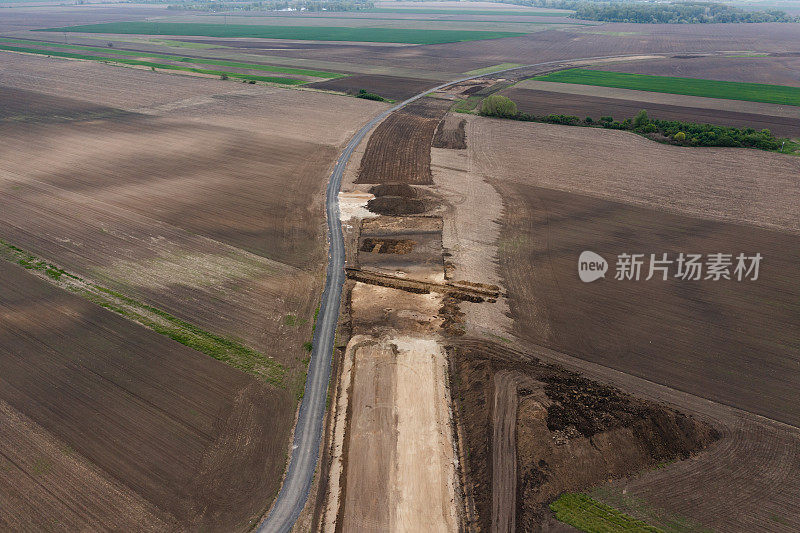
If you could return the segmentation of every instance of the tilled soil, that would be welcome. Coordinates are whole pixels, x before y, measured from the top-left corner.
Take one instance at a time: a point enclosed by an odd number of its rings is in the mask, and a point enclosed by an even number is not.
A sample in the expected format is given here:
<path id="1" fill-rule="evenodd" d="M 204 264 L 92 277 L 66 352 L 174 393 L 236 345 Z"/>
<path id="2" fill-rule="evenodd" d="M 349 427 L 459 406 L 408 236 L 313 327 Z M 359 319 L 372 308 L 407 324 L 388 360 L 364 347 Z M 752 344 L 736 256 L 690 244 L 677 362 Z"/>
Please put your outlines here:
<path id="1" fill-rule="evenodd" d="M 498 183 L 506 207 L 503 226 L 500 264 L 515 320 L 515 333 L 518 338 L 704 397 L 791 424 L 800 423 L 800 407 L 793 397 L 800 381 L 797 350 L 793 348 L 800 312 L 798 301 L 800 246 L 799 236 L 745 225 L 707 220 L 521 184 Z M 684 280 L 674 278 L 675 264 L 667 281 L 657 271 L 653 279 L 646 280 L 651 252 L 659 259 L 664 252 L 673 260 L 681 253 L 700 253 L 704 258 L 713 253 L 763 255 L 758 279 Z M 600 254 L 610 263 L 605 278 L 586 284 L 577 277 L 577 257 L 586 249 Z M 647 261 L 638 281 L 615 279 L 617 257 L 622 254 L 645 253 Z"/>
<path id="2" fill-rule="evenodd" d="M 465 119 L 456 115 L 447 114 L 440 123 L 433 138 L 432 148 L 466 149 Z"/>
<path id="3" fill-rule="evenodd" d="M 502 92 L 517 104 L 520 111 L 535 115 L 563 114 L 576 116 L 580 118 L 591 117 L 596 121 L 602 116 L 610 116 L 619 121 L 633 117 L 643 109 L 647 111 L 651 119 L 674 120 L 728 126 L 740 128 L 752 128 L 756 130 L 768 129 L 778 136 L 793 138 L 800 136 L 800 120 L 795 118 L 771 116 L 760 114 L 718 110 L 617 99 L 515 88 Z"/>
<path id="4" fill-rule="evenodd" d="M 270 387 L 247 375 L 51 285 L 15 265 L 0 260 L 0 417 L 16 437 L 0 439 L 0 490 L 4 502 L 0 510 L 0 529 L 71 530 L 125 529 L 247 531 L 264 511 L 266 495 L 275 494 L 279 486 L 292 418 L 281 413 L 291 412 L 294 403 L 289 390 Z"/>
<path id="5" fill-rule="evenodd" d="M 311 87 L 344 92 L 350 94 L 356 94 L 362 89 L 389 99 L 398 100 L 403 100 L 426 90 L 436 85 L 436 82 L 429 80 L 395 76 L 379 75 L 360 75 L 356 74 L 347 77 L 328 80 L 307 85 Z"/>
<path id="6" fill-rule="evenodd" d="M 466 432 L 466 455 L 479 526 L 484 530 L 516 523 L 517 530 L 537 531 L 546 515 L 543 505 L 565 490 L 580 490 L 609 478 L 629 475 L 664 461 L 684 459 L 706 447 L 719 438 L 719 433 L 709 425 L 667 407 L 635 398 L 613 387 L 599 384 L 559 367 L 491 343 L 467 340 L 451 347 L 453 391 Z M 516 464 L 516 484 L 508 475 L 497 477 L 491 470 L 505 464 Z M 517 502 L 512 518 L 502 519 L 504 508 L 490 505 L 492 501 Z M 512 419 L 515 426 L 506 424 L 508 435 L 498 435 L 498 424 L 507 419 L 506 410 L 517 413 Z M 516 498 L 500 497 L 498 491 L 515 491 Z M 502 395 L 497 397 L 496 380 L 502 380 Z M 500 454 L 516 453 L 516 458 L 503 458 Z M 516 394 L 505 394 L 510 386 Z M 512 439 L 512 447 L 501 445 Z"/>
<path id="7" fill-rule="evenodd" d="M 432 138 L 439 123 L 450 105 L 448 101 L 431 98 L 425 98 L 391 115 L 378 126 L 369 138 L 363 158 L 356 183 L 400 183 L 424 185 L 432 183 L 430 150 Z"/>

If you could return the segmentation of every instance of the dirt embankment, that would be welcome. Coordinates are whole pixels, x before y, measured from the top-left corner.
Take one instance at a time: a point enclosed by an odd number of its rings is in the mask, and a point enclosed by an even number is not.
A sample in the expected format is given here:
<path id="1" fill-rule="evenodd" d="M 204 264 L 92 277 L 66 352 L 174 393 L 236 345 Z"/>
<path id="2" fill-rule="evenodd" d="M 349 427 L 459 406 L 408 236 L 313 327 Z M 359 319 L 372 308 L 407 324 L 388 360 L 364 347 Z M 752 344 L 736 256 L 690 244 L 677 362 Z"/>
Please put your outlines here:
<path id="1" fill-rule="evenodd" d="M 452 389 L 464 430 L 469 486 L 477 510 L 477 524 L 484 532 L 504 524 L 523 531 L 537 531 L 548 514 L 543 506 L 564 491 L 581 490 L 610 478 L 623 477 L 671 460 L 684 459 L 705 448 L 719 437 L 719 433 L 707 424 L 670 408 L 635 398 L 613 387 L 602 385 L 555 365 L 547 364 L 521 353 L 484 341 L 463 341 L 451 347 Z M 504 472 L 516 462 L 516 481 L 493 470 L 498 467 Z M 515 501 L 512 514 L 504 505 Z"/>
<path id="2" fill-rule="evenodd" d="M 461 149 L 466 149 L 466 135 L 465 130 L 466 120 L 455 115 L 447 114 L 439 124 L 435 133 L 432 144 L 432 148 Z"/>

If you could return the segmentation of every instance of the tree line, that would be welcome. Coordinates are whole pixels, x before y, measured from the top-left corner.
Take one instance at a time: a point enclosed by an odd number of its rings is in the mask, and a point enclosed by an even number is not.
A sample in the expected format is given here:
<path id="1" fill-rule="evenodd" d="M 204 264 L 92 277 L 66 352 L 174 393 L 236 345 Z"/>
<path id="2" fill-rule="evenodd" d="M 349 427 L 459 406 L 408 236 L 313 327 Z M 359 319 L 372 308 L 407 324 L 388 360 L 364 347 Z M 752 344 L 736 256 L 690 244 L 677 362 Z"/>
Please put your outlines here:
<path id="1" fill-rule="evenodd" d="M 503 3 L 510 3 L 523 6 L 573 10 L 570 18 L 607 22 L 617 22 L 655 24 L 746 23 L 775 22 L 800 22 L 800 17 L 793 17 L 781 10 L 748 11 L 729 5 L 717 2 L 676 2 L 662 3 L 627 1 L 581 0 L 503 0 Z"/>
<path id="2" fill-rule="evenodd" d="M 591 117 L 582 119 L 576 116 L 556 114 L 544 115 L 534 115 L 518 111 L 516 104 L 505 96 L 494 94 L 483 100 L 479 112 L 482 116 L 505 118 L 517 120 L 576 126 L 597 127 L 629 131 L 643 135 L 655 141 L 686 146 L 742 147 L 773 151 L 782 150 L 787 140 L 775 137 L 769 129 L 740 128 L 680 121 L 651 119 L 645 109 L 641 110 L 635 117 L 617 121 L 611 116 L 604 116 L 596 120 Z"/>

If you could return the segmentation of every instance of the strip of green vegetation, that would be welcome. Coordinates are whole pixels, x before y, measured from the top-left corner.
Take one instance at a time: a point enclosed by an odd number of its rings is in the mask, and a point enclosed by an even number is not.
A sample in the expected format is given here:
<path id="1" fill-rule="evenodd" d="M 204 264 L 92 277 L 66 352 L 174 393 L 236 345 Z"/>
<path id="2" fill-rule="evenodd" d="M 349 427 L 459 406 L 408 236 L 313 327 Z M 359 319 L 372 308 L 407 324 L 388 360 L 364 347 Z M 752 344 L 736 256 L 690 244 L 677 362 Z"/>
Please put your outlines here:
<path id="1" fill-rule="evenodd" d="M 509 20 L 473 19 L 445 19 L 397 17 L 367 17 L 350 15 L 346 14 L 342 15 L 313 15 L 304 14 L 291 16 L 301 19 L 312 19 L 378 21 L 407 21 L 435 23 L 440 26 L 442 23 L 463 24 L 473 23 L 478 24 L 482 23 L 503 24 L 526 24 L 531 26 L 568 24 L 571 26 L 582 26 L 590 24 L 576 22 L 554 21 Z M 285 18 L 289 18 L 285 15 L 263 15 L 264 18 L 272 18 L 276 19 Z"/>
<path id="2" fill-rule="evenodd" d="M 64 275 L 73 279 L 80 281 L 80 278 L 68 273 L 54 265 L 38 258 L 35 256 L 1 239 L 0 240 L 0 256 L 7 260 L 15 263 L 27 269 L 42 272 L 54 281 L 59 281 Z"/>
<path id="3" fill-rule="evenodd" d="M 466 113 L 471 113 L 475 110 L 482 99 L 482 97 L 473 95 L 466 98 L 467 99 L 462 99 L 456 100 L 450 110 L 451 112 Z"/>
<path id="4" fill-rule="evenodd" d="M 590 533 L 663 533 L 659 529 L 627 515 L 609 506 L 595 500 L 584 494 L 566 493 L 550 505 L 550 509 L 555 513 L 557 519 L 581 530 Z"/>
<path id="5" fill-rule="evenodd" d="M 196 73 L 219 76 L 223 78 L 236 78 L 255 82 L 256 81 L 286 85 L 300 85 L 306 83 L 304 80 L 289 78 L 243 74 L 235 72 L 212 70 L 160 63 L 122 58 L 111 58 L 103 56 L 97 56 L 32 48 L 0 45 L 0 50 L 20 52 L 66 58 L 96 61 L 148 67 L 169 70 L 192 72 Z"/>
<path id="6" fill-rule="evenodd" d="M 575 68 L 535 77 L 534 80 L 629 89 L 646 91 L 716 98 L 800 106 L 800 87 L 688 78 L 646 75 L 592 70 Z"/>
<path id="7" fill-rule="evenodd" d="M 525 35 L 517 32 L 413 29 L 354 27 L 280 26 L 209 24 L 189 23 L 128 22 L 119 22 L 44 29 L 35 31 L 157 35 L 202 36 L 232 38 L 239 37 L 328 41 L 383 42 L 417 44 L 434 44 L 499 38 Z"/>
<path id="8" fill-rule="evenodd" d="M 151 52 L 143 52 L 127 50 L 122 50 L 106 47 L 64 44 L 20 39 L 0 38 L 0 42 L 42 46 L 46 46 L 50 48 L 56 48 L 99 52 L 117 55 L 139 57 L 143 57 L 201 64 L 267 71 L 272 72 L 324 78 L 336 78 L 345 77 L 345 74 L 288 67 L 282 67 L 217 59 L 196 58 Z"/>
<path id="9" fill-rule="evenodd" d="M 576 116 L 559 114 L 541 115 L 533 115 L 518 111 L 517 105 L 509 98 L 499 94 L 493 94 L 482 100 L 479 113 L 486 116 L 524 121 L 539 122 L 570 126 L 594 127 L 629 131 L 642 135 L 654 141 L 684 146 L 735 147 L 752 148 L 791 154 L 795 154 L 800 147 L 800 143 L 782 138 L 776 138 L 767 128 L 757 131 L 753 128 L 738 128 L 689 122 L 651 119 L 645 110 L 641 110 L 635 117 L 626 119 L 621 122 L 615 120 L 610 116 L 603 116 L 596 120 L 591 117 L 583 119 Z"/>
<path id="10" fill-rule="evenodd" d="M 421 14 L 474 15 L 520 16 L 533 17 L 566 17 L 573 11 L 557 12 L 540 11 L 542 12 L 530 11 L 485 10 L 455 9 L 415 8 L 406 9 L 400 8 L 370 8 L 372 9 L 360 10 L 357 12 L 378 13 L 398 13 Z"/>
<path id="11" fill-rule="evenodd" d="M 499 71 L 516 67 L 522 66 L 522 64 L 514 63 L 502 63 L 500 64 L 486 67 L 465 72 L 464 74 L 469 76 L 476 75 L 480 75 L 493 73 Z"/>
<path id="12" fill-rule="evenodd" d="M 283 386 L 287 371 L 282 365 L 269 357 L 234 340 L 204 330 L 161 310 L 137 301 L 120 293 L 86 281 L 5 241 L 0 239 L 0 258 L 16 263 L 27 269 L 43 273 L 56 285 L 77 294 L 98 305 L 143 325 L 186 346 L 201 352 L 238 369 L 278 386 Z"/>

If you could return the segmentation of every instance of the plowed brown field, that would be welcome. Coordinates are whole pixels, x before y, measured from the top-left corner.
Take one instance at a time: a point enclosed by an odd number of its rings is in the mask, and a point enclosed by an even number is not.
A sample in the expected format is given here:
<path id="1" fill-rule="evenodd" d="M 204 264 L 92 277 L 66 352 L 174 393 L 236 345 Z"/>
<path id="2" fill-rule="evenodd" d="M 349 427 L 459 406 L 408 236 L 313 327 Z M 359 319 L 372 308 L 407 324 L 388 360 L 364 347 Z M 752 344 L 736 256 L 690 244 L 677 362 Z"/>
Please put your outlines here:
<path id="1" fill-rule="evenodd" d="M 800 527 L 800 507 L 796 500 L 800 412 L 793 397 L 800 384 L 795 336 L 800 321 L 798 263 L 797 201 L 785 197 L 797 188 L 798 162 L 794 158 L 745 150 L 684 150 L 653 143 L 625 133 L 467 117 L 467 160 L 463 166 L 476 181 L 483 176 L 503 197 L 496 259 L 515 324 L 505 332 L 499 325 L 495 334 L 516 337 L 506 341 L 543 360 L 556 362 L 646 399 L 665 401 L 721 430 L 721 440 L 693 458 L 605 485 L 594 496 L 658 526 L 710 527 L 722 531 L 791 531 Z M 616 256 L 620 253 L 670 253 L 674 257 L 678 252 L 763 254 L 758 281 L 645 281 L 646 266 L 640 281 L 614 281 Z M 519 454 L 530 457 L 538 445 L 541 404 L 535 397 L 533 403 L 518 409 L 516 433 Z M 578 255 L 586 249 L 605 255 L 610 264 L 606 279 L 582 284 L 577 275 Z M 464 429 L 475 450 L 490 449 L 491 424 L 479 417 Z M 548 459 L 546 467 L 538 464 L 521 483 L 528 488 L 559 477 Z M 475 461 L 478 485 L 491 478 L 487 457 Z M 639 447 L 613 445 L 615 460 L 628 461 Z M 477 220 L 492 235 L 493 215 L 475 211 Z M 476 491 L 475 502 L 486 513 L 492 502 Z M 574 455 L 586 466 L 601 441 L 592 450 Z M 577 475 L 568 478 L 573 491 L 587 488 Z M 490 383 L 479 376 L 475 383 L 488 390 Z M 602 421 L 602 404 L 591 411 Z M 463 412 L 478 412 L 473 401 Z"/>
<path id="2" fill-rule="evenodd" d="M 236 370 L 52 286 L 15 265 L 0 260 L 0 417 L 4 428 L 0 446 L 0 491 L 4 503 L 0 510 L 0 528 L 12 530 L 98 530 L 102 529 L 151 530 L 187 529 L 217 531 L 247 530 L 263 511 L 269 496 L 276 493 L 282 472 L 293 403 L 290 391 L 273 389 Z"/>
<path id="3" fill-rule="evenodd" d="M 720 125 L 742 128 L 750 127 L 757 130 L 768 129 L 778 136 L 783 137 L 795 138 L 800 136 L 800 120 L 795 118 L 773 116 L 751 113 L 706 109 L 698 107 L 679 106 L 629 100 L 524 89 L 515 87 L 502 92 L 517 104 L 520 111 L 536 115 L 562 114 L 577 116 L 581 118 L 590 117 L 596 120 L 603 116 L 610 116 L 619 121 L 633 117 L 642 109 L 646 110 L 652 119 L 673 120 Z"/>
<path id="4" fill-rule="evenodd" d="M 392 183 L 431 184 L 430 153 L 431 142 L 438 125 L 450 105 L 449 101 L 430 98 L 424 98 L 391 115 L 376 128 L 370 137 L 361 161 L 361 165 L 356 183 Z"/>
<path id="5" fill-rule="evenodd" d="M 785 212 L 777 214 L 780 190 L 771 188 L 777 180 L 797 180 L 783 165 L 797 166 L 798 162 L 790 157 L 764 153 L 761 168 L 747 168 L 750 151 L 680 150 L 684 163 L 670 163 L 672 150 L 630 135 L 606 135 L 604 131 L 582 129 L 581 164 L 569 167 L 568 145 L 573 128 L 565 127 L 525 128 L 525 167 L 514 165 L 515 156 L 478 158 L 482 173 L 490 175 L 504 200 L 504 227 L 500 241 L 501 265 L 519 338 L 791 424 L 800 424 L 800 408 L 790 397 L 800 384 L 799 360 L 792 339 L 800 321 L 798 264 L 800 244 L 793 219 L 798 205 L 784 205 Z M 758 281 L 645 281 L 646 265 L 640 282 L 613 280 L 618 253 L 670 254 L 673 259 L 679 253 L 761 253 L 764 258 Z M 577 257 L 585 249 L 605 255 L 610 264 L 606 279 L 588 285 L 577 277 Z M 478 120 L 471 138 L 487 156 L 516 137 L 502 135 L 495 121 Z M 740 190 L 749 179 L 761 185 L 748 185 L 750 209 L 737 211 Z M 716 175 L 714 165 L 724 158 L 739 163 L 725 175 Z M 675 192 L 664 199 L 664 208 L 636 206 L 626 202 L 654 202 L 669 189 Z M 795 233 L 758 228 L 745 222 L 766 223 L 771 222 Z M 704 172 L 691 179 L 682 166 L 690 164 Z M 719 213 L 741 223 L 715 221 L 707 216 Z M 760 194 L 763 200 L 774 195 L 773 205 L 756 209 Z M 649 166 L 637 165 L 630 156 L 648 157 Z M 690 204 L 696 202 L 708 205 L 704 216 Z M 650 180 L 660 180 L 659 188 L 643 189 Z M 558 164 L 550 164 L 550 149 L 559 154 Z M 590 196 L 594 190 L 601 191 L 605 199 Z M 605 164 L 609 160 L 621 161 L 619 167 Z"/>
<path id="6" fill-rule="evenodd" d="M 29 439 L 44 439 L 49 447 L 69 446 L 80 458 L 62 478 L 43 475 L 30 499 L 14 488 L 26 474 L 16 471 L 14 480 L 0 480 L 2 499 L 15 504 L 0 507 L 0 524 L 32 523 L 48 531 L 61 522 L 69 530 L 104 530 L 118 508 L 129 509 L 129 515 L 118 517 L 123 529 L 245 530 L 269 505 L 281 481 L 297 397 L 305 376 L 303 343 L 309 339 L 325 258 L 323 188 L 336 154 L 355 129 L 387 104 L 207 79 L 197 79 L 82 62 L 2 54 L 3 73 L 0 107 L 10 110 L 0 122 L 0 237 L 82 277 L 167 312 L 215 334 L 232 337 L 280 362 L 287 371 L 282 387 L 268 385 L 70 295 L 54 291 L 53 301 L 0 313 L 0 321 L 13 321 L 0 329 L 1 400 L 10 405 L 7 415 Z M 20 269 L 19 277 L 1 276 L 12 287 L 43 283 Z M 40 463 L 17 449 L 7 450 L 28 471 Z M 35 295 L 16 295 L 14 306 L 36 301 Z M 55 502 L 66 489 L 77 494 Z M 3 286 L 4 297 L 16 294 Z"/>
<path id="7" fill-rule="evenodd" d="M 374 93 L 388 99 L 402 100 L 424 91 L 437 84 L 430 80 L 395 76 L 377 75 L 351 75 L 351 76 L 329 80 L 309 85 L 316 88 L 345 92 L 351 94 L 356 94 L 361 89 Z"/>

